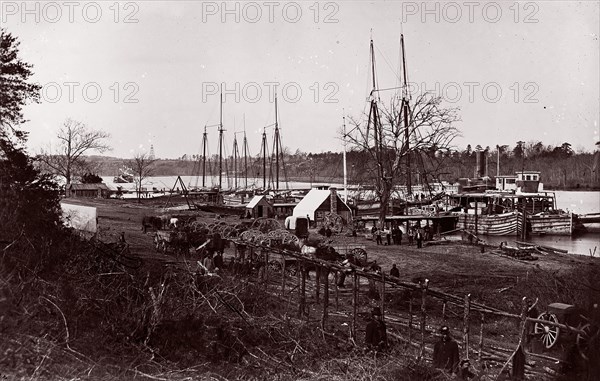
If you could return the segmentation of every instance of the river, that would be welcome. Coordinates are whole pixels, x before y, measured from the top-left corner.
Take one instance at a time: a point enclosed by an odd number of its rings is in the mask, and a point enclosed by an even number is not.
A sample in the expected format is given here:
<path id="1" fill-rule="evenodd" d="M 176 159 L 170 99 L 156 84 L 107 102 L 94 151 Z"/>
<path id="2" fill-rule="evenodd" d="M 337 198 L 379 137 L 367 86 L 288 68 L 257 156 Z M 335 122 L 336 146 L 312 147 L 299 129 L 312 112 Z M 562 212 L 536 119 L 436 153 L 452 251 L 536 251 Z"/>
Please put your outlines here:
<path id="1" fill-rule="evenodd" d="M 528 241 L 565 250 L 572 254 L 591 255 L 600 256 L 600 229 L 572 237 L 562 236 L 552 236 L 530 237 Z M 574 212 L 578 214 L 595 213 L 600 213 L 600 192 L 574 191 L 555 191 L 557 208 Z M 177 176 L 157 176 L 146 179 L 144 186 L 149 190 L 155 188 L 159 190 L 169 190 L 175 186 Z M 302 188 L 307 189 L 317 185 L 331 185 L 341 188 L 342 184 L 297 182 L 285 182 L 281 181 L 280 187 L 294 189 Z M 187 187 L 202 186 L 202 179 L 195 176 L 180 176 Z M 112 190 L 121 185 L 124 189 L 134 190 L 134 184 L 115 184 L 112 177 L 104 176 L 103 180 Z M 492 244 L 499 244 L 503 241 L 513 242 L 516 237 L 502 237 L 486 236 L 485 240 Z M 206 178 L 206 186 L 218 186 L 218 177 Z M 233 180 L 223 176 L 222 184 L 226 186 L 233 186 Z M 248 184 L 255 184 L 262 187 L 262 179 L 248 180 Z M 240 179 L 237 184 L 244 185 L 244 180 Z"/>

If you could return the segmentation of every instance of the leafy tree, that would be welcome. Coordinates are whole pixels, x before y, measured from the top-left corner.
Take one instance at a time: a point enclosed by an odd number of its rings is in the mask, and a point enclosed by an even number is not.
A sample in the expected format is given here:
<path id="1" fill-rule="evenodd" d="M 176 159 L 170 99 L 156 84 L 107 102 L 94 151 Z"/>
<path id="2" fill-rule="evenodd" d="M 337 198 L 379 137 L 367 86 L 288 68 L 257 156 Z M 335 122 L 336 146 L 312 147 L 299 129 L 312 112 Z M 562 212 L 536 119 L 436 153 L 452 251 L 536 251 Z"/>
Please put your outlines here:
<path id="1" fill-rule="evenodd" d="M 38 102 L 40 86 L 27 82 L 32 74 L 32 65 L 23 62 L 18 55 L 19 41 L 3 28 L 1 32 L 0 71 L 0 231 L 0 241 L 11 241 L 25 234 L 32 243 L 46 234 L 56 230 L 60 225 L 60 210 L 57 184 L 47 176 L 43 175 L 35 168 L 33 160 L 27 155 L 22 147 L 26 140 L 26 132 L 21 129 L 21 124 L 25 121 L 22 109 L 27 102 Z"/>
<path id="2" fill-rule="evenodd" d="M 555 147 L 553 151 L 553 155 L 556 157 L 564 159 L 565 158 L 571 157 L 574 153 L 570 143 L 565 142 L 559 147 Z"/>
<path id="3" fill-rule="evenodd" d="M 515 157 L 520 159 L 524 157 L 525 152 L 524 147 L 525 142 L 523 141 L 518 141 L 517 144 L 513 150 L 513 153 Z"/>
<path id="4" fill-rule="evenodd" d="M 80 181 L 84 184 L 98 184 L 103 182 L 102 178 L 96 174 L 91 173 L 87 172 L 88 173 L 84 173 Z"/>
<path id="5" fill-rule="evenodd" d="M 26 132 L 20 129 L 20 125 L 25 121 L 22 110 L 23 106 L 30 102 L 39 103 L 39 92 L 41 88 L 40 84 L 29 83 L 28 80 L 33 74 L 32 70 L 32 65 L 22 61 L 18 55 L 20 42 L 3 28 L 0 31 L 0 139 L 4 140 L 5 146 L 9 141 L 14 143 L 13 138 L 16 138 L 17 142 L 22 143 L 26 140 Z"/>
<path id="6" fill-rule="evenodd" d="M 39 232 L 47 232 L 54 231 L 59 224 L 61 216 L 58 193 L 58 186 L 52 179 L 50 175 L 43 175 L 36 169 L 32 160 L 19 148 L 15 148 L 12 143 L 0 138 L 0 150 L 5 158 L 0 161 L 0 218 L 3 236 L 0 240 L 11 240 L 23 234 L 30 236 L 39 236 Z"/>
<path id="7" fill-rule="evenodd" d="M 53 150 L 44 151 L 38 156 L 41 162 L 47 167 L 50 172 L 65 178 L 67 185 L 71 183 L 73 176 L 90 169 L 85 159 L 85 154 L 91 151 L 103 153 L 112 149 L 105 141 L 111 136 L 104 131 L 91 129 L 82 123 L 71 119 L 66 119 L 57 136 L 59 140 L 59 145 Z"/>

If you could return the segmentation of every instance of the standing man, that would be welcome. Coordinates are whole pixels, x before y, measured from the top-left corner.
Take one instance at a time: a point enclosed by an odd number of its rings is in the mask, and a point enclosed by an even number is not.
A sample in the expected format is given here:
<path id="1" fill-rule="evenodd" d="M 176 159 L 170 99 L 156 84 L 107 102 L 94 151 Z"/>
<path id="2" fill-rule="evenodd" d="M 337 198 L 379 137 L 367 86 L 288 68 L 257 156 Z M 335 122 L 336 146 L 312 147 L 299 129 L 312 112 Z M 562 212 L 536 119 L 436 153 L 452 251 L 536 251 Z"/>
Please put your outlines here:
<path id="1" fill-rule="evenodd" d="M 442 326 L 440 330 L 441 335 L 441 339 L 435 344 L 433 354 L 433 363 L 434 367 L 445 370 L 451 374 L 455 374 L 458 373 L 459 357 L 459 353 L 458 344 L 450 336 L 449 326 Z"/>
<path id="2" fill-rule="evenodd" d="M 383 245 L 382 238 L 382 233 L 383 235 L 382 229 L 377 229 L 375 233 L 376 235 L 376 239 L 377 245 Z"/>
<path id="3" fill-rule="evenodd" d="M 416 234 L 415 238 L 417 243 L 417 248 L 422 248 L 422 244 L 424 236 L 423 231 L 423 229 L 419 226 L 416 231 Z"/>
<path id="4" fill-rule="evenodd" d="M 366 327 L 366 331 L 365 342 L 370 349 L 374 349 L 376 351 L 380 351 L 384 350 L 387 346 L 387 338 L 386 325 L 382 318 L 380 309 L 376 307 L 372 309 L 371 315 L 371 319 Z"/>
<path id="5" fill-rule="evenodd" d="M 394 277 L 399 278 L 399 270 L 396 266 L 394 263 L 390 271 L 390 276 Z"/>

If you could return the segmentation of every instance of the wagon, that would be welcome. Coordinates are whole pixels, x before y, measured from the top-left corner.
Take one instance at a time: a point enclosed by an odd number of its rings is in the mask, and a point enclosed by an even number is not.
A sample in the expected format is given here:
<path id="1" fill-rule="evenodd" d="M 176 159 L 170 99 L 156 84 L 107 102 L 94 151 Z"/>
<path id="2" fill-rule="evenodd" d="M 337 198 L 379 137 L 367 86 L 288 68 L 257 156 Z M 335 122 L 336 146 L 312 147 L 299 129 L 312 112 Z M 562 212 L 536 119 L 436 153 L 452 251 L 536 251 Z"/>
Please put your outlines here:
<path id="1" fill-rule="evenodd" d="M 161 252 L 166 253 L 170 250 L 172 250 L 176 253 L 185 253 L 189 249 L 189 245 L 186 233 L 179 231 L 175 231 L 157 230 L 154 237 L 155 249 Z"/>
<path id="2" fill-rule="evenodd" d="M 354 260 L 356 265 L 363 266 L 367 266 L 367 253 L 365 249 L 366 245 L 354 244 L 346 244 L 342 245 L 333 245 L 334 250 L 345 259 L 349 259 L 350 261 Z"/>
<path id="3" fill-rule="evenodd" d="M 589 319 L 583 315 L 581 310 L 573 305 L 562 303 L 552 303 L 548 305 L 547 310 L 541 313 L 538 317 L 539 320 L 544 320 L 549 322 L 562 324 L 580 330 L 576 334 L 569 330 L 561 330 L 561 328 L 555 325 L 547 324 L 536 322 L 534 328 L 534 332 L 540 339 L 546 349 L 552 348 L 560 341 L 569 341 L 569 336 L 573 341 L 573 336 L 577 347 L 582 357 L 587 358 L 586 354 L 590 337 L 598 332 L 598 327 L 592 326 Z"/>

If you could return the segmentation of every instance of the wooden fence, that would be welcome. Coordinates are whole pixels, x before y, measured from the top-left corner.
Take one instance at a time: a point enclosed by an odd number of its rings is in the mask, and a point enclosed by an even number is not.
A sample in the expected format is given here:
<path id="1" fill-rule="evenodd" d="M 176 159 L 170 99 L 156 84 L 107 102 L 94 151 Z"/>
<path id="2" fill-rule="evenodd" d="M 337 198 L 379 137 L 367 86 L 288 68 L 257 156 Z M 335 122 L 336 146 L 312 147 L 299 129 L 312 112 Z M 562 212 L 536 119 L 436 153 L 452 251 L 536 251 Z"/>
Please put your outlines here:
<path id="1" fill-rule="evenodd" d="M 310 313 L 307 307 L 307 269 L 314 268 L 318 272 L 315 279 L 314 296 L 315 303 L 322 306 L 320 325 L 325 332 L 330 315 L 330 274 L 334 274 L 334 287 L 335 309 L 339 310 L 339 297 L 338 276 L 340 272 L 349 273 L 352 280 L 350 325 L 350 335 L 354 343 L 358 342 L 357 333 L 357 322 L 359 315 L 359 293 L 362 278 L 376 285 L 380 295 L 378 305 L 385 320 L 385 300 L 386 286 L 411 290 L 408 318 L 388 318 L 389 323 L 406 327 L 406 336 L 391 332 L 391 336 L 409 347 L 418 349 L 417 359 L 426 359 L 426 338 L 429 332 L 436 332 L 436 328 L 428 329 L 427 322 L 434 323 L 429 318 L 427 312 L 429 297 L 438 300 L 442 305 L 441 313 L 444 324 L 447 319 L 451 304 L 462 310 L 462 340 L 456 339 L 462 345 L 463 359 L 473 359 L 472 354 L 477 354 L 477 361 L 484 362 L 487 358 L 504 364 L 497 376 L 497 380 L 518 351 L 525 351 L 527 324 L 541 323 L 576 333 L 584 334 L 583 330 L 563 324 L 527 317 L 528 305 L 523 297 L 519 315 L 471 301 L 471 294 L 461 297 L 433 289 L 427 279 L 419 283 L 407 282 L 380 272 L 368 271 L 355 266 L 345 267 L 340 264 L 309 257 L 296 252 L 234 240 L 235 246 L 244 245 L 254 252 L 259 251 L 264 262 L 259 273 L 259 282 L 267 287 L 268 284 L 279 284 L 278 280 L 268 278 L 281 276 L 280 285 L 275 292 L 284 298 L 293 296 L 291 291 L 297 289 L 297 317 L 310 319 Z M 515 336 L 518 341 L 514 350 L 500 348 L 490 344 L 486 345 L 484 331 L 486 316 L 493 316 L 514 319 L 517 323 Z M 286 270 L 288 259 L 295 260 L 296 272 L 294 285 L 290 286 L 290 292 L 286 294 L 289 280 L 294 279 Z M 280 274 L 268 270 L 275 255 L 279 256 L 281 261 Z M 474 347 L 472 340 L 471 326 L 479 323 L 479 340 Z M 530 352 L 524 352 L 529 356 L 558 363 L 560 359 Z M 420 295 L 420 310 L 416 315 L 413 310 L 413 295 Z M 544 376 L 543 370 L 526 367 L 528 373 Z M 419 327 L 414 327 L 413 318 L 419 315 Z"/>

